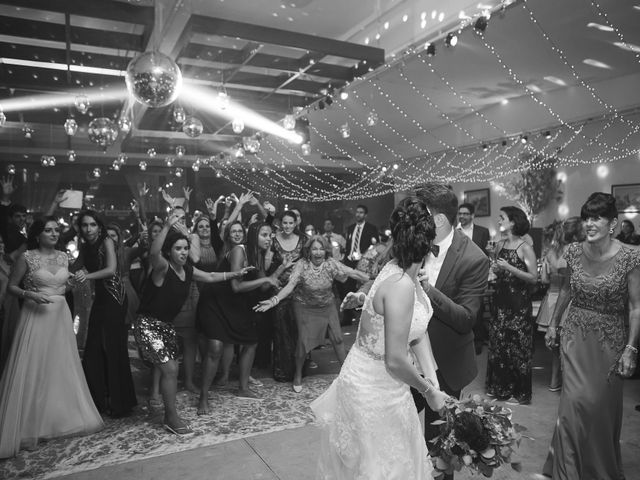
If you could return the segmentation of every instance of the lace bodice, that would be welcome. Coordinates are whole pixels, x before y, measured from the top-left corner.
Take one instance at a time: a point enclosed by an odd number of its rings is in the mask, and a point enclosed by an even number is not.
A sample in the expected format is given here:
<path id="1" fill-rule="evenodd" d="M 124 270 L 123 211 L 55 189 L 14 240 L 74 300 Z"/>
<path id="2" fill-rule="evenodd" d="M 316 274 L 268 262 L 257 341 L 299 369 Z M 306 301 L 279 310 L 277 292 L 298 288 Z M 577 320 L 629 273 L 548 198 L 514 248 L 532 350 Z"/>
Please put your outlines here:
<path id="1" fill-rule="evenodd" d="M 635 250 L 622 246 L 617 254 L 610 260 L 609 270 L 604 274 L 593 277 L 584 270 L 582 260 L 583 251 L 581 243 L 574 243 L 567 248 L 564 257 L 571 268 L 571 308 L 564 324 L 563 335 L 573 335 L 580 329 L 584 331 L 590 330 L 598 332 L 601 342 L 605 342 L 615 349 L 621 351 L 624 347 L 626 339 L 626 322 L 628 299 L 628 275 L 630 271 L 640 266 L 640 251 Z"/>
<path id="2" fill-rule="evenodd" d="M 373 306 L 373 299 L 380 284 L 392 275 L 402 273 L 402 269 L 394 262 L 388 262 L 378 275 L 365 300 L 362 311 L 368 315 L 362 315 L 356 338 L 356 345 L 370 357 L 380 360 L 384 360 L 385 350 L 384 317 L 376 312 Z M 408 339 L 409 343 L 418 338 L 426 332 L 428 324 L 433 312 L 429 299 L 421 288 L 415 288 L 414 309 Z"/>
<path id="3" fill-rule="evenodd" d="M 23 282 L 26 290 L 51 295 L 65 295 L 66 283 L 69 277 L 68 264 L 68 256 L 64 253 L 57 250 L 57 255 L 50 257 L 43 256 L 36 250 L 30 250 L 23 253 L 27 264 L 27 270 Z"/>

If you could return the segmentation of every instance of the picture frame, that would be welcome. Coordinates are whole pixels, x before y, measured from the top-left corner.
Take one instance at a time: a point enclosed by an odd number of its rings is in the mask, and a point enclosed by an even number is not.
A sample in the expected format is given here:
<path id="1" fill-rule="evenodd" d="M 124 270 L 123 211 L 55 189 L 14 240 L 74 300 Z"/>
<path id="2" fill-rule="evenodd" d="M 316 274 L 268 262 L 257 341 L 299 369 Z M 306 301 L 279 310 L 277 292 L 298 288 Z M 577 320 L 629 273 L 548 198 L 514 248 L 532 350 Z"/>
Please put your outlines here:
<path id="1" fill-rule="evenodd" d="M 463 192 L 464 203 L 469 203 L 475 206 L 475 217 L 485 217 L 491 215 L 490 196 L 490 188 L 484 188 L 486 189 L 468 190 Z"/>
<path id="2" fill-rule="evenodd" d="M 619 184 L 611 186 L 611 194 L 616 198 L 616 205 L 619 213 L 640 213 L 640 183 L 636 183 L 634 184 Z"/>

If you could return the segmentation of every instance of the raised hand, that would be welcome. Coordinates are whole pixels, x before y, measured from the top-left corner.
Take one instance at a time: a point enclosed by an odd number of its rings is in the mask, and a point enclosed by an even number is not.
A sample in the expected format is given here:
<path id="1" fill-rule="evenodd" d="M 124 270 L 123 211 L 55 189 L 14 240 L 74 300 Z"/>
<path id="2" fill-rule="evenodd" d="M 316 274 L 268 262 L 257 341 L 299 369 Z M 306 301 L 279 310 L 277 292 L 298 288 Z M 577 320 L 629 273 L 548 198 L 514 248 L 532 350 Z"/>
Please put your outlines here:
<path id="1" fill-rule="evenodd" d="M 215 215 L 217 202 L 214 202 L 211 198 L 207 198 L 206 200 L 205 198 L 205 206 L 210 215 Z"/>
<path id="2" fill-rule="evenodd" d="M 64 201 L 68 198 L 66 194 L 66 190 L 62 189 L 57 192 L 55 198 L 54 197 L 54 202 L 58 205 Z"/>
<path id="3" fill-rule="evenodd" d="M 173 207 L 174 205 L 174 198 L 169 195 L 165 190 L 161 188 L 160 191 L 164 200 L 169 206 Z"/>
<path id="4" fill-rule="evenodd" d="M 188 202 L 189 202 L 190 197 L 192 192 L 193 192 L 193 189 L 187 186 L 186 185 L 183 189 L 184 195 L 187 203 Z"/>
<path id="5" fill-rule="evenodd" d="M 139 204 L 137 200 L 133 199 L 131 203 L 131 209 L 133 213 L 137 216 L 139 216 Z"/>
<path id="6" fill-rule="evenodd" d="M 149 188 L 146 183 L 147 182 L 143 182 L 140 186 L 140 184 L 138 184 L 138 193 L 140 198 L 144 197 L 145 196 L 149 193 Z"/>
<path id="7" fill-rule="evenodd" d="M 8 197 L 9 197 L 14 193 L 15 189 L 15 187 L 13 183 L 13 177 L 14 176 L 11 175 L 4 177 L 3 176 L 0 182 L 1 187 L 3 196 Z"/>
<path id="8" fill-rule="evenodd" d="M 340 306 L 340 310 L 353 309 L 359 308 L 363 305 L 365 296 L 363 292 L 349 292 L 345 297 L 342 302 Z"/>

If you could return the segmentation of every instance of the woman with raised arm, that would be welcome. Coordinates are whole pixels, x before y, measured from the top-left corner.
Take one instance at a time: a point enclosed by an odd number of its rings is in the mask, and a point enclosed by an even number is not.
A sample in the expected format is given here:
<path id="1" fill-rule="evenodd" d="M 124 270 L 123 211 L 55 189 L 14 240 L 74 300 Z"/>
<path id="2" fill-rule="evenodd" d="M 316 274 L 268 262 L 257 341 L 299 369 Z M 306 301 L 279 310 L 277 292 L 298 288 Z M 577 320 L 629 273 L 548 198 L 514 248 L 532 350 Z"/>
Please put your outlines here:
<path id="1" fill-rule="evenodd" d="M 185 225 L 180 222 L 181 212 L 174 211 L 151 246 L 150 253 L 152 271 L 143 292 L 137 318 L 134 324 L 134 336 L 144 359 L 154 364 L 161 371 L 160 388 L 164 405 L 164 427 L 167 431 L 179 435 L 191 432 L 190 428 L 178 415 L 176 408 L 176 400 L 178 365 L 177 360 L 178 352 L 175 328 L 172 323 L 189 295 L 192 281 L 209 283 L 225 281 L 229 279 L 241 277 L 252 268 L 241 268 L 232 272 L 204 272 L 187 264 L 189 249 L 188 233 Z"/>
<path id="2" fill-rule="evenodd" d="M 19 257 L 11 275 L 9 292 L 15 296 L 23 299 L 23 306 L 7 364 L 0 382 L 0 459 L 16 455 L 21 448 L 34 448 L 40 440 L 70 435 L 92 433 L 102 428 L 103 422 L 95 406 L 85 380 L 76 346 L 72 317 L 64 295 L 69 277 L 67 254 L 55 249 L 60 234 L 59 225 L 54 217 L 47 217 L 34 221 L 30 228 L 28 239 L 28 250 Z"/>
<path id="3" fill-rule="evenodd" d="M 293 293 L 293 308 L 298 334 L 295 361 L 295 371 L 293 381 L 293 390 L 297 393 L 302 392 L 302 370 L 306 356 L 319 345 L 324 345 L 327 331 L 338 360 L 342 364 L 346 356 L 333 289 L 334 280 L 344 282 L 348 277 L 363 282 L 369 279 L 367 275 L 337 262 L 331 256 L 331 248 L 323 236 L 313 235 L 304 245 L 302 257 L 295 266 L 287 284 L 277 295 L 256 305 L 253 310 L 263 312 L 269 310 Z"/>
<path id="4" fill-rule="evenodd" d="M 114 417 L 127 416 L 137 403 L 130 367 L 128 352 L 128 327 L 125 323 L 127 300 L 124 285 L 121 279 L 114 243 L 108 236 L 107 230 L 96 211 L 84 210 L 78 216 L 78 226 L 82 242 L 79 249 L 79 255 L 73 266 L 76 281 L 82 283 L 89 280 L 94 281 L 95 294 L 89 317 L 87 336 L 82 363 L 89 388 L 98 410 Z"/>
<path id="5" fill-rule="evenodd" d="M 338 377 L 325 392 L 310 405 L 322 429 L 318 478 L 384 480 L 390 479 L 419 480 L 430 478 L 433 470 L 416 408 L 410 390 L 411 386 L 423 394 L 432 410 L 440 410 L 448 396 L 439 390 L 435 365 L 427 332 L 427 327 L 433 312 L 430 301 L 419 282 L 418 271 L 435 235 L 435 226 L 425 204 L 419 200 L 407 197 L 395 208 L 390 221 L 393 240 L 393 258 L 380 272 L 366 297 L 355 342 L 347 357 Z M 409 350 L 413 353 L 419 368 L 411 360 Z"/>

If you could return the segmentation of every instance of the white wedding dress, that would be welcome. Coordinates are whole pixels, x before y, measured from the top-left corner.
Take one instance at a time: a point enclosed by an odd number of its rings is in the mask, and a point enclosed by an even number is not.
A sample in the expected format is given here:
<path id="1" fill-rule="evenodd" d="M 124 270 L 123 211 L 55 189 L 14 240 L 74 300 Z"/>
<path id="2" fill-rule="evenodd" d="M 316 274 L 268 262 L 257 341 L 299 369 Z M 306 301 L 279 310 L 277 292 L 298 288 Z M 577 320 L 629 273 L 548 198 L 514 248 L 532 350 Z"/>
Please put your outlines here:
<path id="1" fill-rule="evenodd" d="M 375 312 L 372 302 L 379 285 L 390 276 L 403 272 L 395 262 L 390 262 L 380 272 L 365 300 L 356 340 L 345 361 L 338 377 L 322 395 L 312 403 L 311 407 L 322 430 L 321 448 L 317 478 L 324 480 L 418 480 L 431 479 L 433 470 L 428 454 L 423 432 L 409 386 L 391 375 L 385 365 L 384 317 Z M 409 343 L 425 333 L 432 314 L 432 309 L 428 298 L 421 288 L 416 288 L 414 311 L 409 334 Z M 435 363 L 432 372 L 424 372 L 428 378 L 435 378 Z"/>

